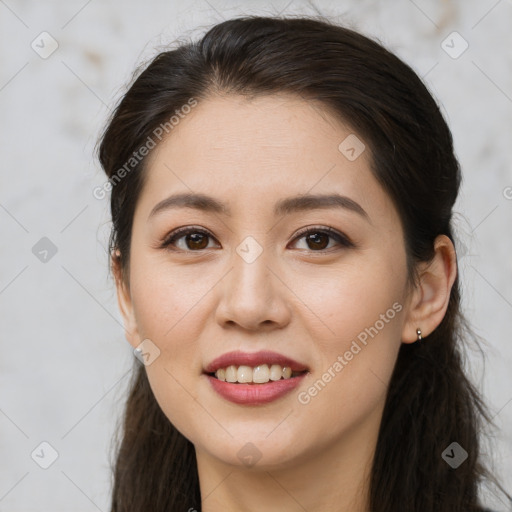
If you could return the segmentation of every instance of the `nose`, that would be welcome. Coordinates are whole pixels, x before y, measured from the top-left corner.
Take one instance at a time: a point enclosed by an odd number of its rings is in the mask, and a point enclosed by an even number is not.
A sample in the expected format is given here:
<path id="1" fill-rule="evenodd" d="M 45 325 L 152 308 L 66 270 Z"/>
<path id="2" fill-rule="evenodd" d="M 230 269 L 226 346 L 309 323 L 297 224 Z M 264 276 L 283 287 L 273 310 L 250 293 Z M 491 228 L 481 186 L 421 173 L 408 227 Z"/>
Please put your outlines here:
<path id="1" fill-rule="evenodd" d="M 270 262 L 265 250 L 261 254 L 255 261 L 249 262 L 245 261 L 239 254 L 235 253 L 232 260 L 232 269 L 219 284 L 220 296 L 216 312 L 216 320 L 222 327 L 237 326 L 246 330 L 254 331 L 269 330 L 285 327 L 290 322 L 291 313 L 289 299 L 293 294 L 286 285 L 277 267 Z"/>

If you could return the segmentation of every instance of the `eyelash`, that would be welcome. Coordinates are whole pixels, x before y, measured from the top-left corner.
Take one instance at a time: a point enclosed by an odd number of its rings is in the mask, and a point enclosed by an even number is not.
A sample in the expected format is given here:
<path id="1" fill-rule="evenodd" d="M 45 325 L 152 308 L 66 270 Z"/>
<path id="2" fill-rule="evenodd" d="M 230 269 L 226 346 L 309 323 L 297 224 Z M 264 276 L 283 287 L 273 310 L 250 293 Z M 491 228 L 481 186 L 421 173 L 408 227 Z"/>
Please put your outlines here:
<path id="1" fill-rule="evenodd" d="M 336 240 L 339 245 L 346 248 L 355 247 L 355 244 L 352 242 L 345 236 L 332 228 L 328 227 L 315 226 L 303 228 L 299 231 L 294 238 L 294 241 L 298 239 L 303 238 L 307 235 L 320 233 L 325 234 Z M 209 232 L 201 228 L 192 227 L 187 227 L 179 228 L 169 234 L 160 247 L 173 251 L 192 252 L 201 252 L 207 249 L 193 250 L 186 250 L 171 248 L 169 247 L 178 240 L 188 234 L 195 233 L 200 233 L 210 237 L 215 238 Z M 332 248 L 328 249 L 316 250 L 309 250 L 309 252 L 316 253 L 324 253 L 332 251 Z"/>

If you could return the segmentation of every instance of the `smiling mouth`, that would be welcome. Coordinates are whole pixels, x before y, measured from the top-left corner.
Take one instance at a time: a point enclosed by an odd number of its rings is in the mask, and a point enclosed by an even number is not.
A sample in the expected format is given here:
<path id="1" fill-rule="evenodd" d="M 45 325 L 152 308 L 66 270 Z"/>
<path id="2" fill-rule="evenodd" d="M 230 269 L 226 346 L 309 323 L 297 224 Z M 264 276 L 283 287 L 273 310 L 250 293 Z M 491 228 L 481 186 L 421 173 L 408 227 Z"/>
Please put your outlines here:
<path id="1" fill-rule="evenodd" d="M 268 365 L 267 363 L 253 367 L 245 365 L 231 365 L 224 368 L 220 368 L 213 372 L 206 374 L 224 382 L 236 384 L 265 384 L 269 382 L 275 382 L 281 380 L 288 380 L 305 374 L 308 370 L 300 371 L 294 371 L 288 366 L 276 364 Z"/>

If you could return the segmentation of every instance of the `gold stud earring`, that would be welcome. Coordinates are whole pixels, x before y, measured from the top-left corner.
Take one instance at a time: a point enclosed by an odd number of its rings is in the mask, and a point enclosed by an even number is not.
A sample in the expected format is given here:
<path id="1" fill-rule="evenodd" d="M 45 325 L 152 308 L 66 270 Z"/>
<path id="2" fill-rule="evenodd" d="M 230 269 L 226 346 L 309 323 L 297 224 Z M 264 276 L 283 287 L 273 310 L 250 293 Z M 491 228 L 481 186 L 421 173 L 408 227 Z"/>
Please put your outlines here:
<path id="1" fill-rule="evenodd" d="M 417 341 L 421 341 L 422 339 L 422 333 L 420 328 L 417 328 L 416 332 L 417 334 Z"/>

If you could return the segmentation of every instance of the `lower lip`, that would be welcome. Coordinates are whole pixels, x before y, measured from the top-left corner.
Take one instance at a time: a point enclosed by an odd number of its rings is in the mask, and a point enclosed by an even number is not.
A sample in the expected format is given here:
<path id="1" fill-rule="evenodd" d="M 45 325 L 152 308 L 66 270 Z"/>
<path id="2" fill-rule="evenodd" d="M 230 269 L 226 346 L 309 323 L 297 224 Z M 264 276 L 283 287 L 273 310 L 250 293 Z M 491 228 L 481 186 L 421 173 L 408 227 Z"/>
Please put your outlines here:
<path id="1" fill-rule="evenodd" d="M 289 393 L 299 385 L 306 374 L 305 373 L 298 376 L 287 379 L 282 379 L 278 381 L 270 381 L 264 384 L 251 384 L 231 383 L 217 379 L 217 378 L 207 375 L 208 380 L 215 391 L 225 399 L 237 404 L 250 405 L 264 404 L 272 402 Z"/>

